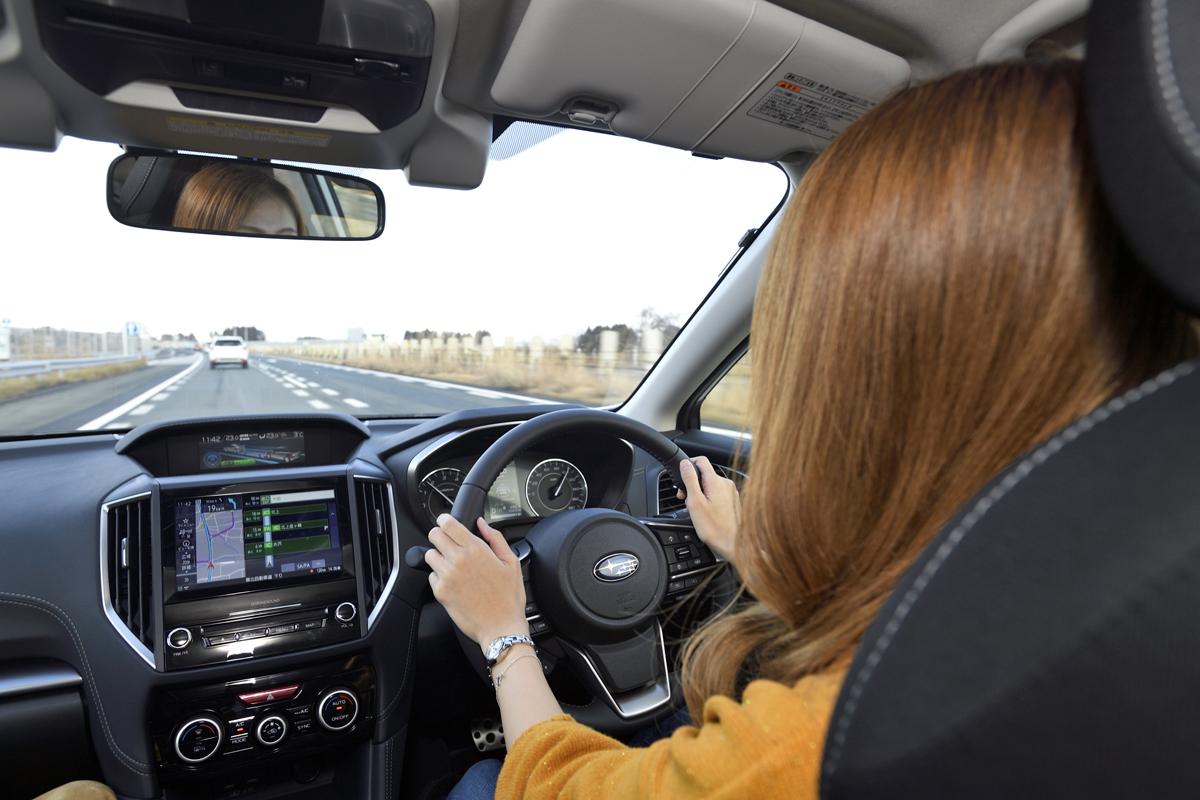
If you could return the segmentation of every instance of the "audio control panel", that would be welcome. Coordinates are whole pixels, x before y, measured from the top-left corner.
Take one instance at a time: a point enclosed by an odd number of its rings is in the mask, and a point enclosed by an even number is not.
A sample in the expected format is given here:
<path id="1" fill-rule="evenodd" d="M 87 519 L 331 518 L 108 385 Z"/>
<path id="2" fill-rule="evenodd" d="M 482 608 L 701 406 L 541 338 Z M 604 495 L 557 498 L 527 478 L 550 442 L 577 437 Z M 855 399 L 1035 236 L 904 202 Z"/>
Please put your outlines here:
<path id="1" fill-rule="evenodd" d="M 374 680 L 371 668 L 361 656 L 340 661 L 234 681 L 166 689 L 153 702 L 152 730 L 160 775 L 164 780 L 185 779 L 274 757 L 283 757 L 338 747 L 370 736 L 373 728 Z"/>

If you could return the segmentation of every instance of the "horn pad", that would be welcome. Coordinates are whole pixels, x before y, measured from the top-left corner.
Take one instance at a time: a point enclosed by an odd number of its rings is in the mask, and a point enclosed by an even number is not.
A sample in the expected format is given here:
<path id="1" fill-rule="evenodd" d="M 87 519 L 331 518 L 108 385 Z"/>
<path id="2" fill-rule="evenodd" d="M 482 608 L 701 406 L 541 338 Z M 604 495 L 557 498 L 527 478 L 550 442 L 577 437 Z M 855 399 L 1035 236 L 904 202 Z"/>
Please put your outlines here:
<path id="1" fill-rule="evenodd" d="M 634 518 L 616 511 L 596 508 L 566 511 L 540 521 L 526 536 L 532 551 L 530 572 L 538 606 L 558 632 L 573 640 L 588 642 L 621 639 L 658 612 L 665 592 L 668 572 L 666 559 L 659 541 L 646 526 Z"/>

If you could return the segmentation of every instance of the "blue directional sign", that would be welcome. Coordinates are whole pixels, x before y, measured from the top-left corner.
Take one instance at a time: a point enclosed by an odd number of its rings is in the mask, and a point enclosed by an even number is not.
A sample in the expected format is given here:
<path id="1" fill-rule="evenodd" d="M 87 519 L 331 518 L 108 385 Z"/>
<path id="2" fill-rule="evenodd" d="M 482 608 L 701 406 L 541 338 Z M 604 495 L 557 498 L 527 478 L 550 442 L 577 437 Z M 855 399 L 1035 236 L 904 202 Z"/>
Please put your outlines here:
<path id="1" fill-rule="evenodd" d="M 125 334 L 132 336 L 137 336 L 140 332 L 140 324 L 136 322 L 126 322 L 125 329 Z"/>

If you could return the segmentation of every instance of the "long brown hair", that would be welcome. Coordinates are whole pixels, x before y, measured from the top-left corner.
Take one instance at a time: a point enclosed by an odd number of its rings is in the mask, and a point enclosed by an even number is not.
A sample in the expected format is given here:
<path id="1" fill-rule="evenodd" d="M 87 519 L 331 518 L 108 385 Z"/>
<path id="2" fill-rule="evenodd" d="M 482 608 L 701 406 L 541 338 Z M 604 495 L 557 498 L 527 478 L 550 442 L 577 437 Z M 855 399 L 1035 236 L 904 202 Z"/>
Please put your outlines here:
<path id="1" fill-rule="evenodd" d="M 758 290 L 752 324 L 754 370 L 749 419 L 754 434 L 753 463 L 733 560 L 753 601 L 715 619 L 693 637 L 684 653 L 684 691 L 695 720 L 707 696 L 736 693 L 747 677 L 790 682 L 845 662 L 905 569 L 955 511 L 1016 456 L 1112 396 L 1197 352 L 1188 320 L 1135 268 L 1101 203 L 1084 131 L 1080 64 L 1065 62 L 981 67 L 901 92 L 872 110 L 835 140 L 809 169 L 785 215 Z"/>
<path id="2" fill-rule="evenodd" d="M 275 199 L 284 203 L 295 218 L 298 237 L 305 235 L 303 218 L 295 198 L 287 188 L 270 174 L 269 168 L 231 163 L 215 163 L 204 166 L 188 179 L 181 191 L 172 222 L 173 226 L 198 230 L 228 232 L 237 230 L 255 205 L 267 199 Z"/>

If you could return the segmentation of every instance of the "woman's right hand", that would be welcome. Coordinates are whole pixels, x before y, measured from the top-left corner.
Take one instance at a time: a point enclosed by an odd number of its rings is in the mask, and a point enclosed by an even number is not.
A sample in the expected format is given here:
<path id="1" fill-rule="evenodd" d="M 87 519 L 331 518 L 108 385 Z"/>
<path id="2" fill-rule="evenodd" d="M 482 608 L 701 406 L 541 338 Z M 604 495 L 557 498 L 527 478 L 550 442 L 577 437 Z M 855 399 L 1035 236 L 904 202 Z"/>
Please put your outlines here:
<path id="1" fill-rule="evenodd" d="M 706 457 L 701 456 L 693 460 L 680 461 L 680 472 L 685 488 L 679 493 L 680 499 L 684 499 L 694 527 L 700 539 L 722 558 L 732 561 L 735 540 L 741 517 L 740 495 L 734 482 L 718 474 Z"/>

